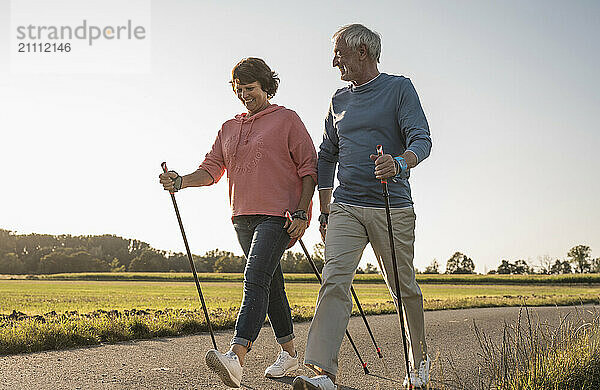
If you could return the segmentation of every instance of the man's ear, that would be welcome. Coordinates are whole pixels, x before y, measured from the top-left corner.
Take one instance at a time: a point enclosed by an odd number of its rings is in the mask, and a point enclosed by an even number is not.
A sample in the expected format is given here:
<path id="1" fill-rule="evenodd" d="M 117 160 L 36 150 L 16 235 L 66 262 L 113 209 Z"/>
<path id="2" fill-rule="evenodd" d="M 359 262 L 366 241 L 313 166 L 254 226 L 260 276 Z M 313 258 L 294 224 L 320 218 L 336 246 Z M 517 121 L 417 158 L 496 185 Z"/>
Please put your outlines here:
<path id="1" fill-rule="evenodd" d="M 362 60 L 367 59 L 368 57 L 368 51 L 365 44 L 361 44 L 358 48 L 359 59 Z"/>

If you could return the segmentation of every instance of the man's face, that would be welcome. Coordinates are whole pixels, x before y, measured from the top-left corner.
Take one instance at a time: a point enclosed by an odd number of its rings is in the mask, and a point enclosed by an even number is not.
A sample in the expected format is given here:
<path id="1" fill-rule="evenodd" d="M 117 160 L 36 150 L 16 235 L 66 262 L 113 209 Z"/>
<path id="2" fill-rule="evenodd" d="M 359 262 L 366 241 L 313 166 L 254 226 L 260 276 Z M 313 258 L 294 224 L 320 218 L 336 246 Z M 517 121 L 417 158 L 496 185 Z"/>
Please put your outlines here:
<path id="1" fill-rule="evenodd" d="M 359 53 L 349 47 L 343 39 L 339 38 L 336 41 L 334 48 L 334 53 L 332 66 L 339 68 L 341 75 L 341 79 L 345 81 L 356 81 L 362 72 L 361 63 L 359 60 Z"/>
<path id="2" fill-rule="evenodd" d="M 259 82 L 257 81 L 247 84 L 240 84 L 236 79 L 235 84 L 235 88 L 237 95 L 240 100 L 245 106 L 250 113 L 253 113 L 265 106 L 267 100 L 267 93 L 263 91 Z"/>

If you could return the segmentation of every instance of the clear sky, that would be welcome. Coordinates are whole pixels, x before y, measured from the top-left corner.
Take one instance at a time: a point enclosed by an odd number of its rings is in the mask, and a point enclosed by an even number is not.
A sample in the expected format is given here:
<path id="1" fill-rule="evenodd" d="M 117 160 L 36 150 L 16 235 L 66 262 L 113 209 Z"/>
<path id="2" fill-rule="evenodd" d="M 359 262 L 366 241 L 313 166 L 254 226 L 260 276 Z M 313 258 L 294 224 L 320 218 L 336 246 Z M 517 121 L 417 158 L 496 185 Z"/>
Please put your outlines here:
<path id="1" fill-rule="evenodd" d="M 457 250 L 474 259 L 478 273 L 497 267 L 501 259 L 536 261 L 538 256 L 565 257 L 569 248 L 580 243 L 591 246 L 594 258 L 600 256 L 600 126 L 597 118 L 600 105 L 600 3 L 596 1 L 494 1 L 264 2 L 144 1 L 151 15 L 147 38 L 152 48 L 147 71 L 120 73 L 21 74 L 11 69 L 12 44 L 10 1 L 0 0 L 0 161 L 4 169 L 0 199 L 0 227 L 22 233 L 114 234 L 143 240 L 160 249 L 184 251 L 169 195 L 161 190 L 157 178 L 163 160 L 182 175 L 195 170 L 211 146 L 222 122 L 244 110 L 227 83 L 234 63 L 246 56 L 261 56 L 281 77 L 280 90 L 272 101 L 297 111 L 318 148 L 323 121 L 332 92 L 343 86 L 338 70 L 331 67 L 331 36 L 341 24 L 360 22 L 382 34 L 381 71 L 410 77 L 418 91 L 432 130 L 432 155 L 413 171 L 411 178 L 417 221 L 415 265 L 422 269 L 435 258 L 442 264 Z M 214 187 L 186 190 L 176 195 L 193 253 L 201 254 L 216 247 L 241 254 L 231 223 L 225 178 Z M 303 239 L 310 248 L 319 240 L 317 225 L 313 223 Z M 375 262 L 370 248 L 366 249 L 364 260 Z M 60 2 L 43 2 L 43 7 L 60 7 Z"/>

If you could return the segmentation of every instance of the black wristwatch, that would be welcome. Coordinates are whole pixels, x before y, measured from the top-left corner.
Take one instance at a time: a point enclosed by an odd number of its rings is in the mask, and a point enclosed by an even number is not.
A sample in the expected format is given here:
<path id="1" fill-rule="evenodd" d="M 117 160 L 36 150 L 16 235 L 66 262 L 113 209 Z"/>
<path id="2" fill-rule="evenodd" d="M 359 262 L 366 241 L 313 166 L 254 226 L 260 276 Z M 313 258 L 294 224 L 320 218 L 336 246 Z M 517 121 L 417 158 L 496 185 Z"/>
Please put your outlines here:
<path id="1" fill-rule="evenodd" d="M 305 221 L 309 220 L 308 219 L 306 211 L 300 209 L 298 210 L 297 210 L 291 214 L 292 219 L 300 219 Z"/>
<path id="2" fill-rule="evenodd" d="M 327 225 L 328 221 L 328 218 L 329 214 L 327 213 L 321 213 L 321 214 L 318 219 L 320 225 Z"/>

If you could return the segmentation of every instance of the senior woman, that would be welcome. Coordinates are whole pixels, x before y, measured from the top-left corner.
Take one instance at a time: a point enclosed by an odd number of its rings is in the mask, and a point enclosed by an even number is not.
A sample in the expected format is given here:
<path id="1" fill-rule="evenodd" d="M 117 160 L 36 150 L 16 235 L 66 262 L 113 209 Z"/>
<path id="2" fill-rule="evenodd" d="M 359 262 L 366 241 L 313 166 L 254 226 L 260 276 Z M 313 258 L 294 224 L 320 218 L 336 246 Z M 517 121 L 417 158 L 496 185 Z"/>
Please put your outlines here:
<path id="1" fill-rule="evenodd" d="M 240 386 L 245 355 L 256 339 L 267 314 L 281 350 L 276 362 L 265 370 L 266 377 L 281 377 L 298 367 L 298 359 L 294 344 L 293 326 L 290 307 L 286 296 L 280 259 L 290 242 L 301 237 L 308 225 L 311 201 L 316 183 L 316 151 L 307 130 L 296 113 L 290 109 L 270 103 L 278 88 L 279 78 L 261 58 L 247 58 L 240 61 L 232 70 L 231 85 L 247 111 L 223 123 L 211 150 L 195 172 L 181 177 L 173 171 L 159 175 L 165 190 L 174 191 L 189 187 L 207 186 L 216 183 L 226 170 L 235 231 L 246 258 L 242 304 L 238 314 L 230 350 L 224 354 L 212 349 L 206 355 L 206 365 L 219 375 L 224 384 L 234 388 Z M 293 211 L 291 224 L 284 217 L 286 210 Z"/>

